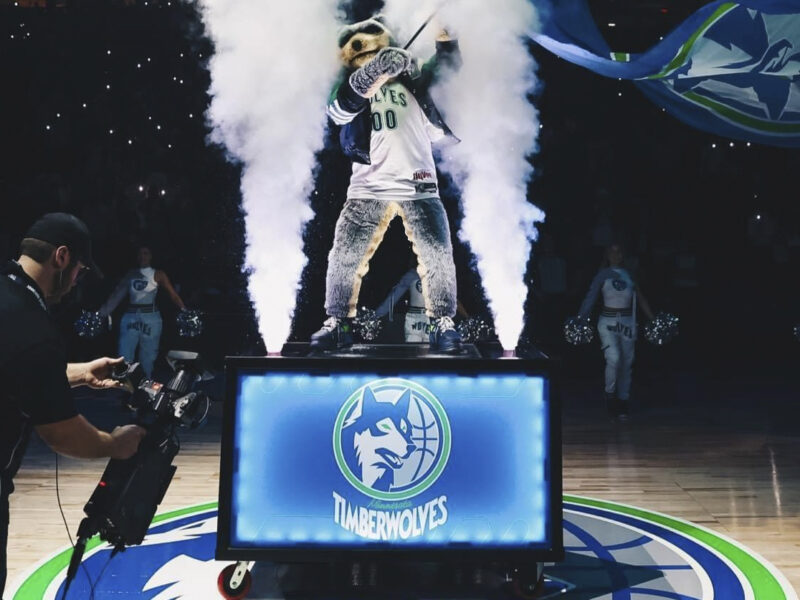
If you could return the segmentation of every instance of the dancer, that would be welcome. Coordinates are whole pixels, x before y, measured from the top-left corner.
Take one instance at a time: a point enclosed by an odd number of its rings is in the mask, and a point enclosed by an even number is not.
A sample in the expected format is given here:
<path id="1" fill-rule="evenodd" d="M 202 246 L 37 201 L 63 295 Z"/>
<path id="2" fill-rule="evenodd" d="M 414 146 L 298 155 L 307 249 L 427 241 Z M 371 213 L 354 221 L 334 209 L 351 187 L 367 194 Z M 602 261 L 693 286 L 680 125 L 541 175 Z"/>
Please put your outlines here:
<path id="1" fill-rule="evenodd" d="M 622 246 L 618 243 L 613 243 L 606 249 L 604 265 L 594 278 L 579 311 L 579 318 L 587 318 L 600 294 L 603 296 L 603 305 L 597 327 L 606 363 L 605 372 L 605 398 L 610 416 L 624 420 L 628 418 L 632 369 L 634 358 L 636 334 L 636 314 L 637 302 L 649 319 L 653 320 L 653 314 L 648 303 L 629 273 L 622 267 L 624 256 Z"/>
<path id="2" fill-rule="evenodd" d="M 422 292 L 422 283 L 415 264 L 409 269 L 394 286 L 385 299 L 378 307 L 375 312 L 377 317 L 392 316 L 396 305 L 403 296 L 409 294 L 409 304 L 405 315 L 404 336 L 405 342 L 412 343 L 420 343 L 428 341 L 429 336 L 428 332 L 429 320 L 426 315 L 424 298 Z"/>
<path id="3" fill-rule="evenodd" d="M 129 295 L 129 305 L 120 322 L 119 347 L 118 351 L 129 363 L 135 360 L 137 345 L 139 352 L 139 360 L 148 378 L 152 376 L 153 366 L 158 354 L 162 327 L 162 320 L 160 312 L 156 305 L 156 298 L 159 287 L 163 287 L 174 304 L 183 311 L 187 307 L 173 287 L 167 274 L 161 270 L 157 270 L 152 267 L 152 252 L 148 246 L 142 244 L 138 249 L 137 258 L 138 268 L 128 271 L 99 312 L 104 317 L 112 313 L 126 295 Z"/>

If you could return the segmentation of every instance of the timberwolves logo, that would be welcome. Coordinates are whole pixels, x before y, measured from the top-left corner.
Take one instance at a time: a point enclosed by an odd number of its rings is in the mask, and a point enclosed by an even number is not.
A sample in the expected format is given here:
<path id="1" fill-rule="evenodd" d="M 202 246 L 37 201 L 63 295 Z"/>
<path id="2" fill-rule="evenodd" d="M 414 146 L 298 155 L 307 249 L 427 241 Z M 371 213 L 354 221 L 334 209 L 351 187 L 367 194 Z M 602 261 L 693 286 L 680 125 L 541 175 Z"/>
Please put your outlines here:
<path id="1" fill-rule="evenodd" d="M 450 425 L 443 407 L 437 398 L 427 389 L 410 381 L 399 379 L 381 379 L 373 382 L 357 390 L 344 403 L 334 424 L 333 447 L 336 461 L 343 475 L 352 486 L 366 495 L 379 500 L 398 501 L 409 499 L 429 488 L 441 474 L 448 460 L 451 443 Z"/>
<path id="2" fill-rule="evenodd" d="M 148 284 L 148 280 L 133 280 L 132 282 L 132 286 L 135 291 L 139 291 L 140 292 L 145 290 Z"/>
<path id="3" fill-rule="evenodd" d="M 546 581 L 539 600 L 562 598 L 634 598 L 638 600 L 799 600 L 785 576 L 771 564 L 747 548 L 712 531 L 677 518 L 611 502 L 573 496 L 564 498 L 563 538 L 566 552 L 565 561 L 545 566 Z M 214 561 L 218 525 L 216 502 L 157 516 L 141 546 L 133 546 L 111 559 L 112 547 L 92 539 L 67 599 L 119 600 L 125 597 L 151 600 L 208 600 L 217 597 L 217 576 L 229 563 Z M 71 546 L 50 553 L 5 589 L 5 600 L 61 600 Z M 278 565 L 255 563 L 250 598 L 284 598 L 275 586 L 280 574 Z M 490 597 L 506 597 L 493 590 Z"/>
<path id="4" fill-rule="evenodd" d="M 615 279 L 612 281 L 612 285 L 616 291 L 622 291 L 627 288 L 627 284 L 625 280 L 619 279 Z"/>

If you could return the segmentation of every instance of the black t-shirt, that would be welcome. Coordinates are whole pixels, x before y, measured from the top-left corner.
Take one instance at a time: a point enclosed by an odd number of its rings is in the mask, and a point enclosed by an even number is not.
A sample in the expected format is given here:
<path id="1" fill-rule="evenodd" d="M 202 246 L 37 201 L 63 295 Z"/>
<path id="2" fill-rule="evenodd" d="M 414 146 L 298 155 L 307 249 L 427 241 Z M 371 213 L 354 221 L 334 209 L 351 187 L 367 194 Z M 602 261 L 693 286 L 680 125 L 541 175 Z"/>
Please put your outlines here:
<path id="1" fill-rule="evenodd" d="M 78 415 L 66 375 L 66 350 L 59 331 L 45 307 L 42 293 L 34 281 L 28 277 L 17 263 L 12 262 L 0 267 L 0 486 L 4 495 L 13 490 L 12 480 L 18 469 L 34 426 L 52 423 L 71 418 Z"/>

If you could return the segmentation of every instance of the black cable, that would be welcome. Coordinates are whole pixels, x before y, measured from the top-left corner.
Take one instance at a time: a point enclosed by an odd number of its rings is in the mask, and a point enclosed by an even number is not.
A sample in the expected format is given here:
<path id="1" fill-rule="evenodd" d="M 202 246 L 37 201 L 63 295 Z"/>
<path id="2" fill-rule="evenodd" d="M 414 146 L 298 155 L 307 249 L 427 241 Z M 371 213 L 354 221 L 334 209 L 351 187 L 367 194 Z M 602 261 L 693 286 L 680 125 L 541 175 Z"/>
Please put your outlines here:
<path id="1" fill-rule="evenodd" d="M 70 544 L 74 552 L 75 548 L 75 544 L 71 535 L 69 528 L 63 509 L 60 496 L 59 479 L 59 454 L 56 452 L 56 466 L 55 470 L 56 474 L 56 491 L 58 507 L 65 527 Z M 94 588 L 100 577 L 98 577 L 97 581 L 93 582 L 83 561 L 81 561 L 81 566 L 90 584 L 91 590 L 90 600 L 94 600 Z M 65 585 L 62 595 L 62 600 L 66 600 L 67 586 Z M 101 571 L 101 575 L 105 568 Z"/>

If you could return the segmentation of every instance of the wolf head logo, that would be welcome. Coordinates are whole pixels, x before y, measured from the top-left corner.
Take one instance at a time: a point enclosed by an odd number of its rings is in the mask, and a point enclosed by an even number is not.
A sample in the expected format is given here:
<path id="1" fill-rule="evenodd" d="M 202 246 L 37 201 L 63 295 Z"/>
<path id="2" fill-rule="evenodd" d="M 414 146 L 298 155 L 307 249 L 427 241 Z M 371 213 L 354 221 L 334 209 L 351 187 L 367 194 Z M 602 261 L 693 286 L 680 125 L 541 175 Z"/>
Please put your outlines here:
<path id="1" fill-rule="evenodd" d="M 347 482 L 362 494 L 379 500 L 400 501 L 416 496 L 434 484 L 442 473 L 448 460 L 451 444 L 451 427 L 444 407 L 431 391 L 416 381 L 390 377 L 373 380 L 350 393 L 339 410 L 333 429 L 333 454 L 338 467 Z"/>
<path id="2" fill-rule="evenodd" d="M 411 437 L 412 428 L 408 420 L 408 414 L 411 397 L 411 390 L 405 390 L 395 404 L 388 402 L 378 402 L 373 391 L 365 386 L 362 398 L 360 416 L 347 423 L 347 428 L 353 432 L 353 447 L 356 455 L 362 483 L 375 490 L 389 491 L 394 483 L 394 473 L 417 448 Z"/>

